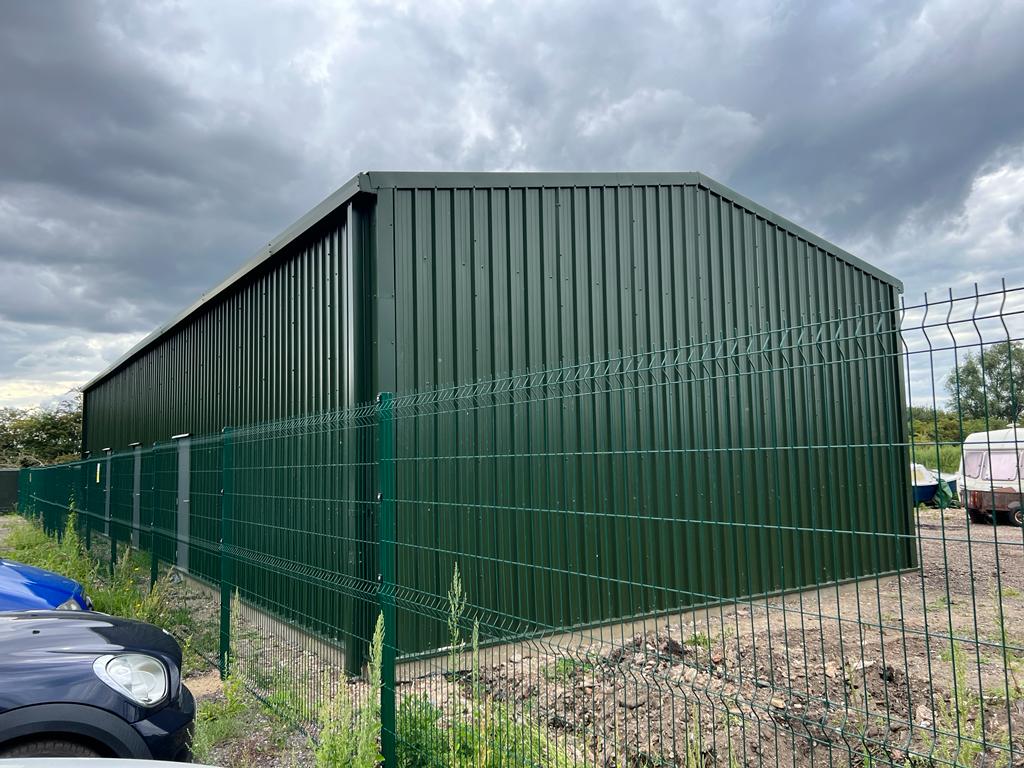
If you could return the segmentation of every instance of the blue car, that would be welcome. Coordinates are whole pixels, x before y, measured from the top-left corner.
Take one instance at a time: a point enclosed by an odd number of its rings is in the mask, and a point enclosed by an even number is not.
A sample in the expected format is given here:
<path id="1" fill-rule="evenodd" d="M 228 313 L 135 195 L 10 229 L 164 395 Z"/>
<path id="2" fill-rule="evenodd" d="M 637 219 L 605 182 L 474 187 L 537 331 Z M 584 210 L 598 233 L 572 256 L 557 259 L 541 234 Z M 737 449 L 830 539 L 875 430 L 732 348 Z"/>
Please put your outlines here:
<path id="1" fill-rule="evenodd" d="M 193 697 L 181 680 L 182 648 L 168 633 L 150 624 L 84 611 L 38 611 L 0 613 L 0 759 L 39 757 L 102 757 L 188 761 L 196 708 Z"/>
<path id="2" fill-rule="evenodd" d="M 92 603 L 80 583 L 50 571 L 0 558 L 0 612 L 50 609 L 65 610 L 92 610 Z"/>

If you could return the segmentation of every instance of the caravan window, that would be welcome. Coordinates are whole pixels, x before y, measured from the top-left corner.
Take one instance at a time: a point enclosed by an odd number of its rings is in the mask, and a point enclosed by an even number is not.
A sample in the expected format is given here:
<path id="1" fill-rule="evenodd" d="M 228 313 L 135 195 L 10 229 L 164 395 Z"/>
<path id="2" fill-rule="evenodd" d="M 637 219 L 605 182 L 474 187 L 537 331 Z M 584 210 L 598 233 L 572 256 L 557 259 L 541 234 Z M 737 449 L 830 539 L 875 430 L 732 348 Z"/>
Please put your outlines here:
<path id="1" fill-rule="evenodd" d="M 981 472 L 984 461 L 984 453 L 978 451 L 973 452 L 966 452 L 964 456 L 964 472 L 965 476 L 978 478 L 981 477 Z"/>
<path id="2" fill-rule="evenodd" d="M 1018 458 L 1015 453 L 1007 452 L 994 452 L 989 455 L 989 460 L 987 470 L 982 479 L 987 479 L 1000 481 L 1017 480 L 1018 462 Z"/>

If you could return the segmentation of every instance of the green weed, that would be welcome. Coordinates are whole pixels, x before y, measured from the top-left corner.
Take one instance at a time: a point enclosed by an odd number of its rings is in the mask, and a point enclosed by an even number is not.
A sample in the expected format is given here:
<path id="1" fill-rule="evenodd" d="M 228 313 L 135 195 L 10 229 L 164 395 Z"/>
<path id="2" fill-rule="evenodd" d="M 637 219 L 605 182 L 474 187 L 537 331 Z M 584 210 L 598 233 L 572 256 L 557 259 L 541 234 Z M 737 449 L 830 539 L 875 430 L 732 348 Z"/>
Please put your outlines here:
<path id="1" fill-rule="evenodd" d="M 267 673 L 266 678 L 268 682 L 263 690 L 268 691 L 264 699 L 267 706 L 281 718 L 290 722 L 307 722 L 316 717 L 317 713 L 308 696 L 308 677 L 293 670 L 278 668 Z"/>
<path id="2" fill-rule="evenodd" d="M 357 739 L 355 759 L 352 764 L 353 768 L 373 768 L 382 758 L 379 748 L 381 726 L 380 709 L 380 697 L 384 632 L 383 616 L 379 614 L 370 646 L 370 656 L 368 668 L 369 688 L 367 699 L 360 711 L 357 723 Z"/>
<path id="3" fill-rule="evenodd" d="M 726 760 L 728 768 L 739 768 L 742 764 L 737 753 L 737 746 L 733 744 L 734 738 L 731 727 L 742 723 L 742 718 L 730 713 L 726 715 L 727 758 Z M 742 745 L 742 738 L 740 737 L 735 739 Z"/>
<path id="4" fill-rule="evenodd" d="M 691 637 L 684 641 L 684 644 L 689 646 L 696 647 L 710 648 L 711 642 L 710 638 L 705 633 L 694 633 Z"/>
<path id="5" fill-rule="evenodd" d="M 1016 701 L 1024 700 L 1024 679 L 1022 679 L 1022 662 L 1010 651 L 1011 643 L 1007 631 L 1005 618 L 1001 603 L 997 598 L 994 602 L 996 617 L 996 622 L 998 629 L 998 641 L 1001 651 L 1001 655 L 1006 674 L 1006 682 L 1001 696 L 1007 700 Z M 1005 587 L 1002 593 L 1006 593 Z"/>
<path id="6" fill-rule="evenodd" d="M 194 756 L 199 762 L 206 762 L 211 759 L 213 747 L 224 742 L 235 739 L 243 735 L 248 728 L 247 705 L 244 696 L 244 688 L 239 678 L 231 676 L 224 682 L 223 699 L 210 699 L 200 702 L 196 716 L 195 729 L 192 745 Z"/>
<path id="7" fill-rule="evenodd" d="M 583 661 L 570 657 L 560 657 L 551 664 L 545 667 L 543 671 L 546 680 L 567 682 L 577 675 L 587 671 L 591 670 L 595 667 L 591 662 Z"/>
<path id="8" fill-rule="evenodd" d="M 434 768 L 439 766 L 463 768 L 496 768 L 512 765 L 559 768 L 565 768 L 575 764 L 550 741 L 544 726 L 529 722 L 526 713 L 517 713 L 507 704 L 492 702 L 483 694 L 479 662 L 480 631 L 478 622 L 474 621 L 470 641 L 472 659 L 469 683 L 470 700 L 467 705 L 460 696 L 458 676 L 459 656 L 465 645 L 462 630 L 467 597 L 456 565 L 448 595 L 449 664 L 451 683 L 448 693 L 449 712 L 453 714 L 468 710 L 468 716 L 446 722 L 445 712 L 422 695 L 407 696 L 401 701 L 397 715 L 397 754 L 399 768 Z"/>
<path id="9" fill-rule="evenodd" d="M 976 695 L 971 692 L 967 685 L 967 674 L 966 663 L 963 652 L 955 644 L 951 644 L 950 654 L 954 679 L 954 686 L 949 703 L 942 699 L 937 702 L 937 723 L 939 734 L 935 752 L 937 761 L 955 765 L 973 766 L 976 758 L 983 750 L 981 720 L 978 714 L 980 703 Z"/>
<path id="10" fill-rule="evenodd" d="M 449 609 L 447 623 L 449 642 L 449 652 L 448 667 L 452 682 L 449 691 L 449 705 L 452 711 L 458 711 L 458 687 L 456 678 L 458 670 L 460 650 L 462 646 L 461 633 L 461 622 L 467 599 L 462 587 L 461 578 L 458 563 L 454 563 L 453 574 L 451 585 L 448 592 L 448 603 Z M 448 751 L 449 756 L 454 756 L 457 751 L 457 728 L 449 728 Z"/>
<path id="11" fill-rule="evenodd" d="M 949 606 L 950 602 L 947 596 L 943 595 L 932 601 L 925 606 L 927 612 L 941 612 Z"/>
<path id="12" fill-rule="evenodd" d="M 337 681 L 336 691 L 330 692 L 330 680 L 325 680 L 324 690 L 328 692 L 318 712 L 319 739 L 315 751 L 315 765 L 319 768 L 332 768 L 336 766 L 350 766 L 354 768 L 373 768 L 379 764 L 382 758 L 379 747 L 381 723 L 379 710 L 384 630 L 383 617 L 379 615 L 370 647 L 370 657 L 368 667 L 369 689 L 364 705 L 357 711 L 353 705 L 347 683 L 344 679 Z"/>
<path id="13" fill-rule="evenodd" d="M 433 768 L 446 765 L 446 758 L 449 753 L 446 734 L 442 731 L 440 723 L 442 712 L 439 708 L 430 703 L 426 696 L 420 694 L 405 697 L 401 702 L 397 714 L 397 761 L 399 768 Z"/>
<path id="14" fill-rule="evenodd" d="M 699 708 L 695 703 L 690 710 L 690 715 L 686 724 L 684 752 L 684 768 L 703 768 L 703 754 L 701 745 L 700 718 Z"/>
<path id="15" fill-rule="evenodd" d="M 353 705 L 346 680 L 337 681 L 338 689 L 324 698 L 318 714 L 319 728 L 319 742 L 316 748 L 315 757 L 316 766 L 326 766 L 345 765 L 351 759 L 357 748 L 357 736 L 353 728 L 354 714 Z M 325 674 L 324 689 L 330 691 L 331 678 Z"/>

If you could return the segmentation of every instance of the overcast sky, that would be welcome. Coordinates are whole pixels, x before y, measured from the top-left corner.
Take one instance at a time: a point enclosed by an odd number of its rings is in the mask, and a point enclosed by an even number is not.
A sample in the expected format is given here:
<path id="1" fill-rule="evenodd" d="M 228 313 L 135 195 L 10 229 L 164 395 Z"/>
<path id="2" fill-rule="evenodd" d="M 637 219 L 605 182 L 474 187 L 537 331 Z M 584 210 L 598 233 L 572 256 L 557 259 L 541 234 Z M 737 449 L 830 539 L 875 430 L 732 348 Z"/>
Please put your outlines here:
<path id="1" fill-rule="evenodd" d="M 256 249 L 358 171 L 369 169 L 597 170 L 701 170 L 904 279 L 910 299 L 924 292 L 1024 282 L 1024 2 L 783 2 L 638 2 L 354 3 L 321 1 L 116 2 L 0 0 L 0 406 L 45 403 L 82 383 L 249 258 Z"/>

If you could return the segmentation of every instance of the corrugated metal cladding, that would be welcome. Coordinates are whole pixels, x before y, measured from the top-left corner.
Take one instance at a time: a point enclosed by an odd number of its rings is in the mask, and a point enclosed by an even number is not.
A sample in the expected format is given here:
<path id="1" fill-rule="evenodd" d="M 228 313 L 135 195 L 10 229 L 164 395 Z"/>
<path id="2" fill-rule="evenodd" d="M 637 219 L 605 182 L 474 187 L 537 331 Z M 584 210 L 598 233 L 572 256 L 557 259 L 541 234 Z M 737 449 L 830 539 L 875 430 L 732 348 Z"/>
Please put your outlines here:
<path id="1" fill-rule="evenodd" d="M 711 183 L 488 186 L 484 177 L 470 187 L 372 175 L 377 188 L 378 306 L 377 388 L 402 393 L 486 380 L 511 372 L 542 370 L 794 326 L 812 326 L 823 319 L 882 310 L 889 333 L 843 345 L 852 363 L 839 365 L 837 348 L 792 350 L 793 372 L 755 376 L 748 358 L 726 359 L 712 382 L 640 387 L 631 392 L 482 409 L 469 399 L 463 412 L 400 420 L 397 436 L 399 498 L 397 526 L 399 583 L 426 595 L 445 595 L 456 558 L 478 608 L 493 610 L 496 624 L 525 632 L 589 624 L 738 596 L 765 593 L 909 567 L 914 557 L 901 490 L 905 484 L 896 320 L 898 284 Z M 445 644 L 444 621 L 425 622 L 420 608 L 399 606 L 399 648 L 410 653 Z M 863 446 L 854 451 L 809 448 L 836 444 Z M 645 381 L 666 381 L 674 377 L 654 372 Z"/>
<path id="2" fill-rule="evenodd" d="M 95 454 L 107 448 L 122 450 L 137 441 L 145 446 L 185 433 L 199 435 L 216 433 L 226 426 L 247 424 L 351 406 L 370 397 L 362 356 L 366 354 L 368 335 L 363 328 L 369 277 L 356 255 L 360 213 L 357 201 L 350 201 L 293 243 L 289 252 L 251 272 L 237 289 L 215 298 L 175 328 L 85 389 L 85 450 Z"/>
<path id="3" fill-rule="evenodd" d="M 516 187 L 478 185 L 473 188 L 412 185 L 432 182 L 430 175 L 406 180 L 407 174 L 370 174 L 378 187 L 378 218 L 394 222 L 394 232 L 378 225 L 380 321 L 377 388 L 402 392 L 477 381 L 513 371 L 609 357 L 733 335 L 753 329 L 779 328 L 861 308 L 896 308 L 897 285 L 837 256 L 838 249 L 827 249 L 700 184 L 585 185 L 585 175 L 572 187 L 528 186 L 529 175 Z"/>
<path id="4" fill-rule="evenodd" d="M 858 307 L 896 308 L 899 282 L 698 174 L 471 174 L 465 173 L 363 173 L 357 191 L 274 252 L 89 383 L 85 389 L 86 430 L 83 450 L 94 452 L 165 440 L 178 433 L 205 434 L 240 425 L 342 407 L 371 398 L 380 389 L 399 392 L 474 381 L 513 371 L 571 361 L 589 360 L 720 336 L 738 329 L 776 327 Z"/>
<path id="5" fill-rule="evenodd" d="M 489 424 L 453 415 L 397 424 L 399 585 L 419 594 L 445 596 L 455 549 L 476 605 L 523 629 L 588 624 L 728 596 L 758 593 L 908 567 L 913 559 L 908 518 L 898 492 L 905 485 L 902 402 L 896 330 L 899 282 L 700 174 L 464 174 L 363 173 L 271 245 L 271 251 L 87 386 L 85 450 L 128 446 L 366 402 L 379 391 L 405 393 L 780 328 L 871 310 L 889 317 L 883 333 L 861 341 L 852 365 L 830 360 L 758 377 L 727 377 L 677 390 L 673 404 L 646 394 L 609 394 L 601 404 L 542 405 L 495 415 Z M 407 653 L 443 643 L 439 629 L 411 610 L 399 617 L 399 646 Z M 260 513 L 282 538 L 313 508 L 267 504 Z M 321 609 L 296 596 L 297 585 L 269 597 L 279 611 L 310 617 Z M 496 509 L 531 510 L 528 519 L 468 513 L 467 488 Z M 302 498 L 296 480 L 264 478 L 276 498 Z M 635 462 L 645 448 L 678 453 L 677 465 Z M 550 461 L 550 453 L 609 457 L 585 467 Z M 298 538 L 263 549 L 294 560 L 306 551 Z M 635 511 L 635 520 L 602 523 L 579 512 Z M 346 572 L 373 575 L 372 550 Z M 813 450 L 823 444 L 862 446 L 856 450 Z M 335 554 L 309 554 L 320 568 Z M 349 609 L 330 607 L 339 622 Z M 850 531 L 875 531 L 882 536 L 848 535 Z"/>

